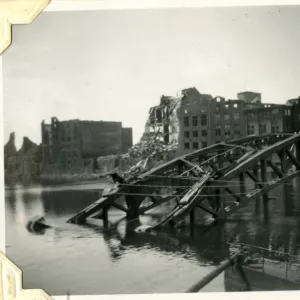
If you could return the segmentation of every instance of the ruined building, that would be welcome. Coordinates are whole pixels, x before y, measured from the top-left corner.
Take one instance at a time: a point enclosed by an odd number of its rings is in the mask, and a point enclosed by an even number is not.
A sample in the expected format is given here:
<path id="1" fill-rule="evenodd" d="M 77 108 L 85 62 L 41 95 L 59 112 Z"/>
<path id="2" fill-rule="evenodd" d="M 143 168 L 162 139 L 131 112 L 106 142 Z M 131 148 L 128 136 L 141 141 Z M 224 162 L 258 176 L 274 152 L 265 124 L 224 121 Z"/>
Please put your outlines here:
<path id="1" fill-rule="evenodd" d="M 98 157 L 99 168 L 104 171 L 111 171 L 115 169 L 124 170 L 133 165 L 132 170 L 138 170 L 151 167 L 180 155 L 218 143 L 240 138 L 252 134 L 261 134 L 275 132 L 292 132 L 300 129 L 300 106 L 295 105 L 300 99 L 293 99 L 288 101 L 288 105 L 273 105 L 261 103 L 261 93 L 245 91 L 237 94 L 237 99 L 226 99 L 220 96 L 214 97 L 208 94 L 201 94 L 195 87 L 181 90 L 181 94 L 175 97 L 162 95 L 159 105 L 150 108 L 148 118 L 146 122 L 144 134 L 139 142 L 129 149 L 128 153 L 119 157 L 113 156 Z"/>
<path id="2" fill-rule="evenodd" d="M 11 133 L 9 137 L 9 141 L 5 144 L 4 149 L 4 163 L 5 171 L 8 170 L 9 162 L 9 158 L 16 155 L 17 151 L 15 144 L 15 133 Z"/>
<path id="3" fill-rule="evenodd" d="M 114 154 L 121 154 L 127 151 L 132 145 L 132 132 L 131 128 L 122 128 L 122 122 L 90 121 L 82 121 L 77 119 L 65 121 L 60 121 L 54 117 L 51 120 L 51 124 L 47 124 L 43 121 L 41 125 L 42 135 L 42 146 L 43 168 L 43 172 L 48 173 L 63 172 L 92 172 L 95 166 L 96 157 Z"/>
<path id="4" fill-rule="evenodd" d="M 292 132 L 292 123 L 290 122 L 291 114 L 291 108 L 285 105 L 269 104 L 265 103 L 259 107 L 245 110 L 245 117 L 247 125 L 247 134 L 250 135 L 252 134 L 259 135 L 270 133 Z"/>
<path id="5" fill-rule="evenodd" d="M 162 96 L 160 100 L 160 105 L 150 108 L 149 115 L 148 119 L 146 123 L 144 137 L 143 135 L 142 139 L 146 139 L 150 137 L 154 137 L 159 140 L 167 144 L 172 143 L 178 143 L 179 137 L 179 119 L 177 113 L 180 107 L 183 96 L 175 97 L 166 96 Z"/>
<path id="6" fill-rule="evenodd" d="M 257 107 L 245 110 L 245 121 L 247 125 L 247 133 L 248 135 L 252 134 L 259 135 L 271 133 L 290 133 L 295 132 L 300 130 L 300 99 L 292 99 L 287 101 L 285 105 L 283 104 L 277 104 L 265 103 L 261 104 Z"/>
<path id="7" fill-rule="evenodd" d="M 159 105 L 151 108 L 149 114 L 145 130 L 145 136 L 150 135 L 154 135 L 166 144 L 178 143 L 178 147 L 177 151 L 178 155 L 200 149 L 219 142 L 241 137 L 246 135 L 246 131 L 247 127 L 245 123 L 244 112 L 245 108 L 253 108 L 259 106 L 261 102 L 261 94 L 250 92 L 239 93 L 237 100 L 226 100 L 222 97 L 213 97 L 207 94 L 201 94 L 195 87 L 182 90 L 181 95 L 177 97 L 172 97 L 162 96 Z"/>
<path id="8" fill-rule="evenodd" d="M 24 136 L 22 146 L 17 152 L 15 144 L 15 134 L 11 132 L 9 140 L 4 147 L 4 156 L 5 174 L 5 178 L 6 182 L 13 182 L 25 180 L 29 180 L 29 181 L 37 179 L 40 173 L 41 152 L 41 148 L 36 144 L 32 142 L 29 138 L 25 137 Z"/>

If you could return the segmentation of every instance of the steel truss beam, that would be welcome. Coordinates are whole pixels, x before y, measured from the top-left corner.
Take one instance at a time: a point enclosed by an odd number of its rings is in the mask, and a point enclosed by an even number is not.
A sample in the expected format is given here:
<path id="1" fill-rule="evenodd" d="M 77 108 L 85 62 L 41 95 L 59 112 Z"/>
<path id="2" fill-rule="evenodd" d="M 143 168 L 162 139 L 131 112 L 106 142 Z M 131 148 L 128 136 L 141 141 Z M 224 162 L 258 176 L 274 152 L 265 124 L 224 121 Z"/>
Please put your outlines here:
<path id="1" fill-rule="evenodd" d="M 228 208 L 224 208 L 220 196 L 211 197 L 211 195 L 220 193 L 220 189 L 224 186 L 224 191 L 235 197 L 234 207 L 238 208 L 254 196 L 249 196 L 244 184 L 245 176 L 250 177 L 255 183 L 258 192 L 253 194 L 256 198 L 259 193 L 266 193 L 273 185 L 261 184 L 256 168 L 263 166 L 263 173 L 266 165 L 272 168 L 280 180 L 287 180 L 292 174 L 287 175 L 284 167 L 287 157 L 295 165 L 296 169 L 300 170 L 300 162 L 290 151 L 288 147 L 300 140 L 299 135 L 293 136 L 286 134 L 273 134 L 262 136 L 252 136 L 210 146 L 179 157 L 129 180 L 121 180 L 116 189 L 105 195 L 70 219 L 69 222 L 78 223 L 84 223 L 87 218 L 105 216 L 109 207 L 113 206 L 130 215 L 137 215 L 142 214 L 172 199 L 179 199 L 178 203 L 166 218 L 154 228 L 163 227 L 171 221 L 175 222 L 180 220 L 185 215 L 197 207 L 212 215 L 216 220 L 229 214 Z M 218 180 L 228 181 L 237 176 L 241 181 L 240 189 L 240 197 Z M 268 157 L 277 151 L 281 158 L 281 168 L 275 165 Z M 127 208 L 115 202 L 121 197 L 125 198 Z M 151 198 L 151 204 L 140 206 L 145 198 Z M 210 203 L 211 207 L 203 204 L 205 198 Z M 165 189 L 169 190 L 166 196 L 161 193 Z M 278 185 L 282 181 L 278 181 L 273 183 Z M 216 183 L 219 188 L 213 187 Z"/>

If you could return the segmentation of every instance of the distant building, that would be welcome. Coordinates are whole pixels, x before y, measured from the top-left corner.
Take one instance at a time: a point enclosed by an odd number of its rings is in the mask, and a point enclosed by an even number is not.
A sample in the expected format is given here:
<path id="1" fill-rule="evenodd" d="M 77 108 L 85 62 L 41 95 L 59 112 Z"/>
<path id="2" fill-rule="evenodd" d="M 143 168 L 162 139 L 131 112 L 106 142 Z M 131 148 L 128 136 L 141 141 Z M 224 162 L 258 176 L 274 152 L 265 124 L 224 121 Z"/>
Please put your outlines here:
<path id="1" fill-rule="evenodd" d="M 259 107 L 245 110 L 245 117 L 247 125 L 247 134 L 257 134 L 278 133 L 282 132 L 287 133 L 300 132 L 300 96 L 299 98 L 287 100 L 285 104 L 272 104 L 262 103 Z"/>
<path id="2" fill-rule="evenodd" d="M 285 105 L 275 104 L 271 104 L 263 103 L 259 108 L 245 109 L 245 116 L 247 127 L 247 134 L 250 135 L 254 134 L 257 135 L 272 133 L 286 133 L 294 131 L 293 125 L 291 121 L 292 119 L 292 110 L 291 106 Z"/>
<path id="3" fill-rule="evenodd" d="M 92 121 L 82 121 L 77 119 L 65 121 L 60 121 L 54 117 L 51 120 L 51 124 L 47 124 L 43 121 L 41 125 L 42 135 L 42 145 L 43 161 L 44 171 L 47 172 L 47 165 L 50 170 L 53 166 L 60 170 L 76 172 L 80 172 L 85 171 L 92 172 L 97 157 L 102 156 L 125 153 L 132 145 L 132 130 L 129 128 L 122 128 L 122 122 Z"/>
<path id="4" fill-rule="evenodd" d="M 286 101 L 286 105 L 290 106 L 292 111 L 291 122 L 293 127 L 293 131 L 295 132 L 299 132 L 300 130 L 300 95 L 298 98 L 290 99 Z"/>
<path id="5" fill-rule="evenodd" d="M 298 98 L 290 99 L 286 101 L 286 105 L 300 105 L 300 95 Z"/>

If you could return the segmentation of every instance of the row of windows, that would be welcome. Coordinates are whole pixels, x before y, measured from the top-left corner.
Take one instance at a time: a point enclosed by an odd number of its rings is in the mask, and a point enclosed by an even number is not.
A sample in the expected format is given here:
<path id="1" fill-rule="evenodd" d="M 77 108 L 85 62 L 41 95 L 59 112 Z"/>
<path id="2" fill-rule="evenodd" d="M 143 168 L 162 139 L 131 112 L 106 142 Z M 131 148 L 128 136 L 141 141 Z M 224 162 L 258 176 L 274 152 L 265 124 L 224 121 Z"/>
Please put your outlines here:
<path id="1" fill-rule="evenodd" d="M 190 133 L 189 131 L 185 131 L 184 133 L 184 137 L 186 138 L 190 138 Z M 196 138 L 197 136 L 198 138 L 198 132 L 199 131 L 195 130 L 192 132 L 192 136 Z M 202 129 L 201 134 L 203 137 L 207 136 L 207 130 L 203 130 Z"/>
<path id="2" fill-rule="evenodd" d="M 254 111 L 248 112 L 246 113 L 247 117 L 249 117 L 254 118 L 254 117 L 259 115 L 260 116 L 270 116 L 270 114 L 277 114 L 279 113 L 279 109 L 277 108 L 275 108 L 271 110 L 271 113 L 268 109 L 268 111 L 262 111 L 254 112 L 256 111 L 252 112 Z M 285 114 L 286 116 L 290 116 L 291 114 L 291 110 L 285 110 Z"/>
<path id="3" fill-rule="evenodd" d="M 201 114 L 200 123 L 202 126 L 206 126 L 207 124 L 207 115 L 202 115 Z M 192 119 L 192 125 L 194 126 L 198 126 L 198 116 L 193 116 Z M 184 126 L 188 127 L 190 124 L 190 118 L 187 116 L 185 116 L 183 122 L 184 120 Z"/>
<path id="4" fill-rule="evenodd" d="M 207 124 L 207 115 L 201 115 L 200 122 L 200 123 L 202 126 L 206 126 Z M 192 126 L 198 126 L 198 116 L 192 116 L 192 123 L 191 121 Z M 185 116 L 184 119 L 184 126 L 188 127 L 190 124 L 190 118 L 187 116 Z M 233 120 L 240 120 L 240 113 L 233 113 L 232 116 Z M 224 118 L 225 121 L 230 120 L 230 116 L 232 115 L 226 114 L 225 113 Z M 218 120 L 220 120 L 221 117 L 220 114 L 216 114 L 215 117 Z"/>
<path id="5" fill-rule="evenodd" d="M 197 130 L 193 130 L 195 131 L 192 131 L 192 136 L 189 131 L 185 131 L 184 133 L 184 137 L 187 138 L 193 137 L 196 138 L 199 136 L 199 132 Z M 230 135 L 231 133 L 231 129 L 230 125 L 225 125 L 224 132 L 225 135 Z M 216 125 L 215 134 L 217 136 L 221 136 L 222 131 L 220 125 L 218 125 L 217 127 Z M 241 132 L 239 126 L 234 126 L 233 133 L 236 134 L 240 134 Z M 201 132 L 201 136 L 204 137 L 206 137 L 208 133 L 207 134 L 207 130 L 202 130 Z"/>
<path id="6" fill-rule="evenodd" d="M 195 149 L 199 149 L 199 142 L 193 142 L 192 145 L 190 144 L 192 143 L 187 142 L 186 141 L 184 145 L 185 149 L 191 149 L 190 146 L 192 146 L 192 148 Z M 202 148 L 206 148 L 207 146 L 207 142 L 202 142 Z"/>
<path id="7" fill-rule="evenodd" d="M 240 113 L 233 113 L 232 116 L 233 120 L 240 120 Z M 224 116 L 224 120 L 226 121 L 230 120 L 230 116 L 232 115 L 226 114 Z M 220 114 L 216 114 L 215 117 L 215 119 L 219 120 L 221 119 L 221 115 Z"/>
<path id="8" fill-rule="evenodd" d="M 266 124 L 260 124 L 259 127 L 259 133 L 262 134 L 267 133 L 267 128 Z M 255 126 L 253 125 L 248 125 L 247 132 L 249 134 L 254 134 L 255 132 Z M 277 126 L 272 126 L 271 131 L 272 133 L 276 133 L 280 132 L 280 130 L 279 125 L 275 125 Z"/>

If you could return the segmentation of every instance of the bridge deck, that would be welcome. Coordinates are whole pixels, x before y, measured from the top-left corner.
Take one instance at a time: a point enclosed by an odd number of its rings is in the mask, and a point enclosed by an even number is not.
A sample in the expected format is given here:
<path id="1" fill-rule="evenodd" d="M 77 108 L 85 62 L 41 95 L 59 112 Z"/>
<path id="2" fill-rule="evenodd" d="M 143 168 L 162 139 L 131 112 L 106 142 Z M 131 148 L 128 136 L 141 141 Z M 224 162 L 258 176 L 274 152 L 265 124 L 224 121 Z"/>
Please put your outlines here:
<path id="1" fill-rule="evenodd" d="M 210 179 L 210 174 L 208 173 L 204 175 L 200 181 L 195 183 L 194 185 L 184 196 L 177 204 L 173 210 L 160 222 L 153 227 L 151 228 L 154 229 L 162 227 L 171 221 L 176 221 L 176 219 L 181 218 L 191 211 L 196 204 L 196 203 L 199 202 L 198 196 L 202 191 L 204 187 L 206 182 Z"/>
<path id="2" fill-rule="evenodd" d="M 74 216 L 67 221 L 69 223 L 80 223 L 84 222 L 86 218 L 91 217 L 91 216 L 100 212 L 106 207 L 108 206 L 118 198 L 120 197 L 119 193 L 121 189 L 117 188 L 109 193 L 104 195 L 99 199 L 93 203 L 82 210 Z"/>

